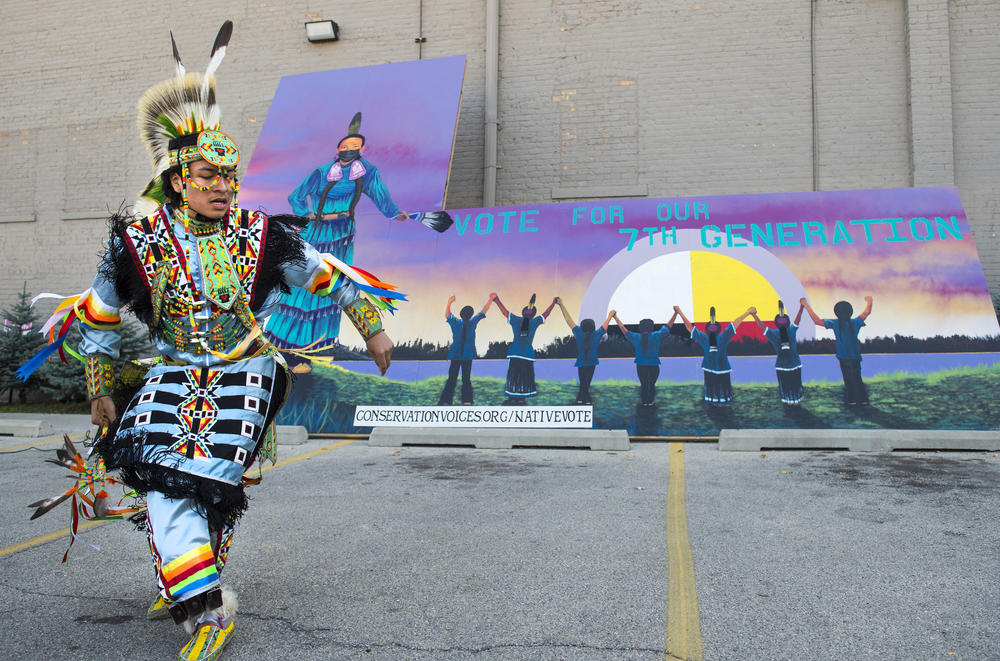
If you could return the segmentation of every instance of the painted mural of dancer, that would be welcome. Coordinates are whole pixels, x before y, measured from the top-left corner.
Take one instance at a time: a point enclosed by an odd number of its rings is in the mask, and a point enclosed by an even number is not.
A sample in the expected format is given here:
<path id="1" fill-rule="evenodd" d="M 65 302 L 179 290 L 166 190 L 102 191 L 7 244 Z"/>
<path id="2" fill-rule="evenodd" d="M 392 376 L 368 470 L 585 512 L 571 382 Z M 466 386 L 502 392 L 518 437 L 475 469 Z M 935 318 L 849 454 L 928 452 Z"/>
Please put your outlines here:
<path id="1" fill-rule="evenodd" d="M 804 400 L 804 392 L 802 384 L 802 363 L 797 351 L 796 335 L 804 308 L 801 304 L 793 323 L 785 312 L 783 301 L 778 300 L 779 312 L 774 318 L 775 328 L 769 328 L 759 318 L 755 310 L 751 313 L 761 332 L 776 351 L 776 361 L 775 365 L 780 397 L 783 404 L 792 405 L 799 405 Z"/>
<path id="2" fill-rule="evenodd" d="M 704 386 L 703 393 L 704 401 L 712 405 L 724 405 L 733 401 L 733 392 L 731 382 L 731 367 L 728 357 L 728 347 L 730 340 L 736 335 L 736 329 L 746 317 L 756 313 L 756 308 L 751 307 L 723 329 L 716 319 L 714 306 L 710 308 L 710 320 L 703 332 L 688 320 L 678 306 L 674 306 L 674 310 L 679 314 L 692 339 L 699 344 L 703 352 L 702 368 L 704 375 Z"/>
<path id="3" fill-rule="evenodd" d="M 507 404 L 514 405 L 526 404 L 526 398 L 537 395 L 534 371 L 535 352 L 533 346 L 534 337 L 538 327 L 544 322 L 556 304 L 555 298 L 545 311 L 539 315 L 536 311 L 535 304 L 536 295 L 532 294 L 530 301 L 522 310 L 521 315 L 515 315 L 509 312 L 495 292 L 490 294 L 491 300 L 495 301 L 498 309 L 507 319 L 513 334 L 513 339 L 507 353 L 508 365 L 505 393 L 508 397 Z"/>
<path id="4" fill-rule="evenodd" d="M 386 218 L 404 221 L 410 217 L 394 202 L 376 166 L 362 157 L 366 139 L 361 133 L 361 113 L 355 113 L 346 134 L 338 143 L 337 158 L 314 169 L 288 197 L 294 215 L 311 218 L 301 237 L 322 253 L 329 253 L 348 264 L 352 264 L 355 232 L 355 209 L 362 195 L 367 196 Z M 282 297 L 266 328 L 267 336 L 274 345 L 283 350 L 300 349 L 320 340 L 323 346 L 334 346 L 339 335 L 341 308 L 329 298 L 314 295 L 307 291 L 296 289 Z M 296 365 L 304 361 L 293 356 L 289 362 Z"/>
<path id="5" fill-rule="evenodd" d="M 635 350 L 635 361 L 638 378 L 640 382 L 640 406 L 653 407 L 655 403 L 655 385 L 660 372 L 660 363 L 659 352 L 662 336 L 670 334 L 670 328 L 677 316 L 677 308 L 667 323 L 658 329 L 654 329 L 654 322 L 648 318 L 640 319 L 638 332 L 629 331 L 613 310 L 612 315 L 622 334 L 633 346 Z"/>
<path id="6" fill-rule="evenodd" d="M 836 343 L 836 354 L 841 366 L 845 389 L 845 403 L 849 405 L 869 405 L 869 396 L 861 375 L 861 348 L 858 336 L 861 327 L 866 326 L 865 321 L 872 311 L 873 300 L 872 296 L 865 296 L 866 306 L 861 314 L 852 318 L 853 308 L 848 301 L 840 301 L 834 305 L 835 319 L 822 319 L 811 307 L 805 297 L 799 300 L 817 326 L 821 326 L 834 331 Z"/>
<path id="7" fill-rule="evenodd" d="M 463 405 L 472 405 L 474 396 L 470 377 L 472 361 L 478 357 L 476 350 L 476 328 L 493 302 L 492 295 L 487 301 L 481 311 L 474 314 L 474 309 L 466 304 L 460 311 L 459 319 L 451 313 L 451 305 L 457 299 L 453 294 L 446 303 L 445 318 L 452 332 L 453 338 L 447 357 L 450 362 L 448 377 L 438 402 L 439 406 L 452 405 L 458 374 L 461 369 L 462 376 L 461 400 Z"/>
<path id="8" fill-rule="evenodd" d="M 575 364 L 578 370 L 579 388 L 575 404 L 591 405 L 592 401 L 590 391 L 590 386 L 598 361 L 598 344 L 606 335 L 608 327 L 615 311 L 611 310 L 600 328 L 596 328 L 593 319 L 583 319 L 578 326 L 568 312 L 560 297 L 556 297 L 555 302 L 559 306 L 565 321 L 572 331 L 577 344 L 577 358 Z"/>

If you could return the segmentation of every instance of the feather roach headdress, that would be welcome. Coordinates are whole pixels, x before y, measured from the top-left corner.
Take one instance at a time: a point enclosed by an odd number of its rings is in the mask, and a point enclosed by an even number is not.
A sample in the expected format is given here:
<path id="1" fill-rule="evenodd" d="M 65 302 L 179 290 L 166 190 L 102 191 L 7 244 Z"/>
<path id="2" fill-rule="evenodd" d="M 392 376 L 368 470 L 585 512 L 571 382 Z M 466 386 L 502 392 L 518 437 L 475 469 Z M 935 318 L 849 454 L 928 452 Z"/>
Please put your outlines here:
<path id="1" fill-rule="evenodd" d="M 365 136 L 360 133 L 362 117 L 362 113 L 359 111 L 353 116 L 348 128 L 348 134 L 343 137 L 338 143 L 338 145 L 349 138 L 354 137 L 361 138 L 363 144 L 365 140 Z"/>
<path id="2" fill-rule="evenodd" d="M 161 174 L 179 165 L 184 186 L 182 212 L 187 213 L 187 186 L 189 182 L 187 167 L 190 162 L 204 159 L 219 167 L 221 175 L 226 177 L 236 190 L 235 167 L 240 159 L 237 147 L 229 136 L 220 131 L 221 111 L 217 104 L 214 74 L 223 60 L 233 29 L 232 21 L 226 21 L 221 28 L 212 47 L 210 60 L 204 73 L 188 72 L 183 65 L 172 33 L 171 40 L 176 76 L 155 85 L 146 91 L 138 102 L 138 126 L 141 138 L 151 157 L 154 176 L 141 194 L 135 205 L 135 213 L 147 216 L 166 201 Z"/>

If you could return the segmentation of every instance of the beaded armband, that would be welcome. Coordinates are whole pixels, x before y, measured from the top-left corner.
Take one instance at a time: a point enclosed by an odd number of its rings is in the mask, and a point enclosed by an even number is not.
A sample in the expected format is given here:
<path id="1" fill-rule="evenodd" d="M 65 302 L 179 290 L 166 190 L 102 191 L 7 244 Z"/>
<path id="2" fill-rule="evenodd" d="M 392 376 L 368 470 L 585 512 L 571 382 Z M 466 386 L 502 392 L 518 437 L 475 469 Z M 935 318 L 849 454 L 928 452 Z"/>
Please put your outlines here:
<path id="1" fill-rule="evenodd" d="M 108 356 L 101 353 L 87 357 L 85 365 L 85 375 L 89 400 L 104 396 L 111 396 L 114 384 L 114 369 L 112 359 Z"/>
<path id="2" fill-rule="evenodd" d="M 359 298 L 342 309 L 351 321 L 362 337 L 366 341 L 383 329 L 381 317 L 378 308 L 365 298 Z"/>

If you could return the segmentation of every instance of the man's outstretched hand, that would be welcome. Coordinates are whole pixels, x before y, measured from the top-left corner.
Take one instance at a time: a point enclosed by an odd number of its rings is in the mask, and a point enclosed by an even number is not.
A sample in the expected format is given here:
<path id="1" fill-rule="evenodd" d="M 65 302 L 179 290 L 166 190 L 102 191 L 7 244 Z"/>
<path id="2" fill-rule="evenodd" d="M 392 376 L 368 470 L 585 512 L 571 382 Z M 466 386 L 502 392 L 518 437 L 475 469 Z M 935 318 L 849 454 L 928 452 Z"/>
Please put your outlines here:
<path id="1" fill-rule="evenodd" d="M 368 353 L 372 356 L 380 370 L 381 375 L 385 374 L 391 362 L 391 356 L 394 346 L 393 342 L 385 331 L 380 331 L 368 339 L 366 342 Z"/>

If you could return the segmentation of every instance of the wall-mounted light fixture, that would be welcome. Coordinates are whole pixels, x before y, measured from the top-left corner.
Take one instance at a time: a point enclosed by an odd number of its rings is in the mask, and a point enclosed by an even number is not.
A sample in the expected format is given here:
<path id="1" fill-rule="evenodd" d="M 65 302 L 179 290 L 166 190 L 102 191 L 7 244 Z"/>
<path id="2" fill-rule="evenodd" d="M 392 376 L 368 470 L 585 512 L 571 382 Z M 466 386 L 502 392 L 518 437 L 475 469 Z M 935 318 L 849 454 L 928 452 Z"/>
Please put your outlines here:
<path id="1" fill-rule="evenodd" d="M 339 27 L 336 22 L 329 20 L 318 20 L 305 22 L 306 35 L 309 42 L 316 42 L 337 41 L 339 38 Z"/>

